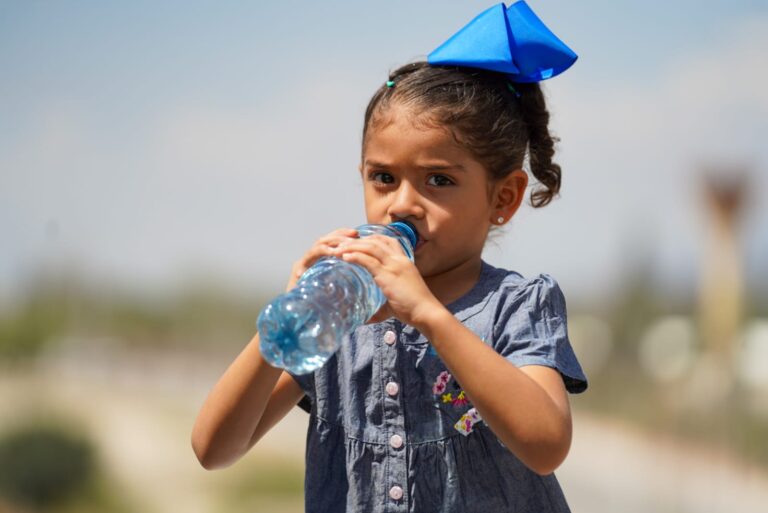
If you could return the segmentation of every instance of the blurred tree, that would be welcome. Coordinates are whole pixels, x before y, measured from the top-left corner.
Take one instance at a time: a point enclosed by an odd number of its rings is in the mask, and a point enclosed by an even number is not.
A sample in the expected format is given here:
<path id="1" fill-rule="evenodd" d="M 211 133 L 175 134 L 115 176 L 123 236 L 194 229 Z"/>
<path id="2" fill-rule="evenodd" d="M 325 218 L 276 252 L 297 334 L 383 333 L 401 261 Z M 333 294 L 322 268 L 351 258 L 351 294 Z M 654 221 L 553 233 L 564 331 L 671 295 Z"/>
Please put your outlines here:
<path id="1" fill-rule="evenodd" d="M 36 356 L 53 336 L 64 331 L 68 320 L 68 314 L 63 305 L 62 298 L 56 295 L 35 295 L 27 301 L 14 313 L 0 316 L 0 358 L 18 360 Z"/>
<path id="2" fill-rule="evenodd" d="M 94 449 L 87 439 L 52 425 L 29 425 L 7 433 L 0 441 L 0 495 L 12 501 L 27 506 L 42 509 L 66 499 L 83 490 L 94 477 L 95 472 Z"/>

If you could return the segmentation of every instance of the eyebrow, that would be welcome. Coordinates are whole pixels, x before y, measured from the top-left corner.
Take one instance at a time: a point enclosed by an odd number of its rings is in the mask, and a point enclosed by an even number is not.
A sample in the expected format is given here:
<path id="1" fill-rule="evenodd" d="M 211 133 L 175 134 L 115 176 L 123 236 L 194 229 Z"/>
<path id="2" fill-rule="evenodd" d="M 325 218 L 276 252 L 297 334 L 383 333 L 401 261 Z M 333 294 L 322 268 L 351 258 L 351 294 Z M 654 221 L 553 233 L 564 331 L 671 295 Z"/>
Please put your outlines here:
<path id="1" fill-rule="evenodd" d="M 449 170 L 462 171 L 466 171 L 465 167 L 459 164 L 433 164 L 431 165 L 417 165 L 416 167 L 421 170 L 430 171 L 444 171 Z M 391 167 L 390 164 L 373 160 L 366 159 L 364 162 L 364 166 L 368 166 L 387 169 Z"/>
<path id="2" fill-rule="evenodd" d="M 431 171 L 449 170 L 462 171 L 466 171 L 465 167 L 459 164 L 445 164 L 447 165 L 440 164 L 431 165 L 417 166 L 420 169 Z"/>

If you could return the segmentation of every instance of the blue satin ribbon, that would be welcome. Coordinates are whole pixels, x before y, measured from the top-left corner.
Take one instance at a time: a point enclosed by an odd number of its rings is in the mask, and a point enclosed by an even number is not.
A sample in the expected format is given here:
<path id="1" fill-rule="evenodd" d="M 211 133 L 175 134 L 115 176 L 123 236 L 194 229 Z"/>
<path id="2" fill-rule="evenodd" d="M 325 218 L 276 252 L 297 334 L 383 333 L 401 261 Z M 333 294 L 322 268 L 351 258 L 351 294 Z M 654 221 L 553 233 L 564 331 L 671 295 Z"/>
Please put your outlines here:
<path id="1" fill-rule="evenodd" d="M 435 65 L 453 65 L 490 70 L 506 74 L 511 82 L 537 82 L 556 76 L 570 67 L 577 60 L 577 55 L 549 30 L 525 2 L 521 0 L 506 8 L 503 3 L 494 6 L 481 13 L 428 56 L 428 63 Z"/>

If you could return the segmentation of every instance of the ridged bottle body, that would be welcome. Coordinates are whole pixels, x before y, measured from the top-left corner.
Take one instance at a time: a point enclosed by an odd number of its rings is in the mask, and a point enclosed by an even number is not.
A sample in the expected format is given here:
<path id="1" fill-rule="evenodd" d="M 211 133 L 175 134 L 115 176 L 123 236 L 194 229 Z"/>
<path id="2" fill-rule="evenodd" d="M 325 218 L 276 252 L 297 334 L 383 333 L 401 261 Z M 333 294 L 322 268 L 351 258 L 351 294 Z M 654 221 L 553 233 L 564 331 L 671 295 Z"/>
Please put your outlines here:
<path id="1" fill-rule="evenodd" d="M 302 275 L 295 288 L 275 298 L 261 313 L 257 321 L 261 353 L 271 365 L 286 369 L 296 374 L 310 373 L 325 364 L 354 329 L 362 325 L 385 304 L 386 299 L 370 273 L 364 268 L 335 257 L 325 257 L 319 260 Z M 408 223 L 398 222 L 388 225 L 363 225 L 357 228 L 360 237 L 376 234 L 386 235 L 397 239 L 408 257 L 412 260 L 417 238 L 415 230 Z"/>

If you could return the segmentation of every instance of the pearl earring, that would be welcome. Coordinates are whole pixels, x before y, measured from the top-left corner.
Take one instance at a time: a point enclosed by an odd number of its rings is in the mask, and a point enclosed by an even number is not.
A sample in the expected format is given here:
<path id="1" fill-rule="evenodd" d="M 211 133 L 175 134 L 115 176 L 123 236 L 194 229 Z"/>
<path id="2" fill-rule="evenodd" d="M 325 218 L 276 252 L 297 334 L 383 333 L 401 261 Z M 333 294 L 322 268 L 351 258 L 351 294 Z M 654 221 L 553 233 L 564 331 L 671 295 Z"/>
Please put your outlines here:
<path id="1" fill-rule="evenodd" d="M 504 223 L 505 219 L 505 218 L 501 216 L 497 218 L 497 223 L 500 224 Z"/>

